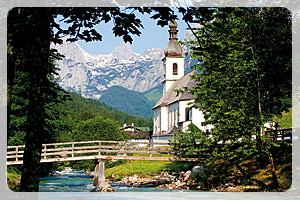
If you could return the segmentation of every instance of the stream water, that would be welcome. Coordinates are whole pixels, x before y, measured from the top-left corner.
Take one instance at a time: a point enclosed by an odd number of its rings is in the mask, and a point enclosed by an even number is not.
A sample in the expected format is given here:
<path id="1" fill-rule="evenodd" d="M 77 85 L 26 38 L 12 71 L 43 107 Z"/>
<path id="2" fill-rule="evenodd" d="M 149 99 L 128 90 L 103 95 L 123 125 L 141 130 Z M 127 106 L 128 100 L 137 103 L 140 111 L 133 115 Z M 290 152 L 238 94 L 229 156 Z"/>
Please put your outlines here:
<path id="1" fill-rule="evenodd" d="M 62 199 L 79 200 L 96 200 L 94 199 L 108 200 L 172 200 L 176 199 L 181 200 L 185 199 L 194 200 L 198 199 L 205 200 L 209 199 L 230 200 L 238 200 L 243 199 L 254 200 L 258 199 L 271 200 L 283 200 L 282 195 L 266 193 L 236 193 L 202 192 L 198 192 L 187 190 L 174 190 L 159 188 L 151 188 L 135 187 L 128 185 L 123 185 L 112 183 L 110 183 L 116 192 L 113 193 L 107 193 L 89 192 L 94 189 L 93 182 L 93 176 L 88 175 L 80 171 L 77 172 L 70 169 L 65 170 L 67 171 L 59 172 L 54 176 L 41 178 L 40 183 L 40 191 L 38 199 L 45 200 L 58 200 Z M 288 198 L 292 200 L 296 198 Z"/>
<path id="2" fill-rule="evenodd" d="M 40 192 L 88 192 L 94 189 L 93 182 L 93 176 L 88 175 L 80 171 L 73 171 L 69 167 L 64 171 L 60 172 L 56 172 L 56 176 L 45 177 L 40 179 Z M 188 190 L 172 190 L 164 188 L 138 187 L 122 184 L 110 183 L 110 184 L 116 192 L 191 192 Z"/>

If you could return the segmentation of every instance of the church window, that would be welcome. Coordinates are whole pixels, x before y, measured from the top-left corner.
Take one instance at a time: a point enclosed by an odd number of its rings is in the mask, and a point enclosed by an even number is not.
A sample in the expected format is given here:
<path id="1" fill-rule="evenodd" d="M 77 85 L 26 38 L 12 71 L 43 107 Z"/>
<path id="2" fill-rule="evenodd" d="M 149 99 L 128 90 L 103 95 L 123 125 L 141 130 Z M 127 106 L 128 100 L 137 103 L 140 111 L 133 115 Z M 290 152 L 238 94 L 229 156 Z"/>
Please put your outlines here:
<path id="1" fill-rule="evenodd" d="M 178 75 L 178 67 L 177 63 L 173 63 L 173 75 Z"/>
<path id="2" fill-rule="evenodd" d="M 192 120 L 192 108 L 186 108 L 186 121 Z"/>

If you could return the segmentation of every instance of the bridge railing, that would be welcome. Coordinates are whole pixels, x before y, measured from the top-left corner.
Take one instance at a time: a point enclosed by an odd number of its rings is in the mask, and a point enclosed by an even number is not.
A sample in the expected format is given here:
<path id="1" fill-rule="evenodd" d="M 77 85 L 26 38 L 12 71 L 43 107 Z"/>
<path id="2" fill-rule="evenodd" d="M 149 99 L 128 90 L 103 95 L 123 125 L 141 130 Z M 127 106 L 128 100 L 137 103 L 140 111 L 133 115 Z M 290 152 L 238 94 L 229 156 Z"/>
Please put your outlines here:
<path id="1" fill-rule="evenodd" d="M 293 129 L 291 128 L 287 128 L 285 129 L 272 130 L 266 131 L 269 133 L 271 140 L 276 142 L 278 143 L 282 143 L 280 142 L 286 141 L 290 142 L 292 141 L 292 137 Z"/>
<path id="2" fill-rule="evenodd" d="M 83 141 L 81 142 L 73 142 L 59 143 L 43 144 L 43 147 L 41 157 L 41 162 L 57 162 L 77 160 L 98 159 L 116 159 L 139 160 L 193 160 L 193 158 L 180 158 L 180 159 L 175 156 L 182 154 L 179 149 L 174 148 L 173 144 L 166 142 L 149 142 L 117 141 Z M 23 163 L 24 145 L 18 146 L 7 146 L 7 165 L 21 164 Z"/>

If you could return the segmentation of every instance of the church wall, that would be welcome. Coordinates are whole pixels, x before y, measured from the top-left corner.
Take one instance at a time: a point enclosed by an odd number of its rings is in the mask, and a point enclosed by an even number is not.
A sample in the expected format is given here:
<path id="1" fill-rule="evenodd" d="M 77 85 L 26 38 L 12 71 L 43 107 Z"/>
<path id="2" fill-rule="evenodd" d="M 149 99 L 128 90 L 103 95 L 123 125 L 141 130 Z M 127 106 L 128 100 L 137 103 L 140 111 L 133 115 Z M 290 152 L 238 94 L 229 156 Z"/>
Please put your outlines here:
<path id="1" fill-rule="evenodd" d="M 175 81 L 166 81 L 164 87 L 164 91 L 162 92 L 166 93 L 167 91 L 171 86 L 174 82 L 177 82 Z"/>
<path id="2" fill-rule="evenodd" d="M 161 132 L 160 131 L 160 125 L 161 121 L 160 116 L 160 109 L 159 107 L 153 110 L 154 111 L 153 126 L 153 133 Z"/>
<path id="3" fill-rule="evenodd" d="M 204 131 L 212 129 L 215 126 L 211 125 L 208 125 L 204 124 L 205 119 L 204 116 L 203 112 L 198 109 L 194 108 L 192 110 L 192 123 L 196 125 L 199 128 Z"/>
<path id="4" fill-rule="evenodd" d="M 203 123 L 205 121 L 203 112 L 198 109 L 194 108 L 191 109 L 190 116 L 191 121 L 186 121 L 186 115 L 189 113 L 185 110 L 191 106 L 187 104 L 193 101 L 191 100 L 187 100 L 189 101 L 180 101 L 179 104 L 179 111 L 180 113 L 179 118 L 179 122 L 182 122 L 182 128 L 185 130 L 186 127 L 191 123 L 195 124 L 197 127 L 204 131 L 208 129 L 209 130 L 213 128 L 213 125 L 207 125 Z"/>
<path id="5" fill-rule="evenodd" d="M 169 106 L 168 112 L 169 120 L 168 128 L 172 127 L 170 126 L 174 126 L 178 127 L 177 122 L 178 124 L 178 106 L 179 106 L 178 102 L 174 103 Z"/>
<path id="6" fill-rule="evenodd" d="M 174 82 L 184 76 L 184 58 L 182 57 L 167 57 L 165 60 L 165 76 L 164 78 L 166 82 L 165 83 L 164 92 L 166 92 Z M 176 63 L 178 67 L 177 69 L 178 73 L 178 75 L 173 75 L 173 64 Z"/>
<path id="7" fill-rule="evenodd" d="M 184 76 L 184 57 L 167 57 L 165 62 L 166 66 L 166 80 L 172 80 L 176 79 L 177 80 L 182 77 Z M 177 63 L 178 67 L 178 75 L 173 75 L 173 63 Z"/>
<path id="8" fill-rule="evenodd" d="M 192 123 L 196 125 L 199 128 L 203 130 L 204 130 L 204 126 L 202 126 L 203 124 L 204 123 L 201 123 L 205 121 L 204 116 L 204 114 L 199 109 L 193 108 L 192 109 Z"/>
<path id="9" fill-rule="evenodd" d="M 179 104 L 179 111 L 180 115 L 179 118 L 179 122 L 183 122 L 186 121 L 186 108 L 190 107 L 191 106 L 187 104 L 193 101 L 189 100 L 187 101 L 180 101 Z"/>
<path id="10" fill-rule="evenodd" d="M 161 132 L 169 130 L 168 129 L 168 116 L 167 107 L 161 107 L 160 110 L 161 112 L 160 113 L 161 121 L 160 119 L 161 123 L 160 125 L 161 131 Z"/>

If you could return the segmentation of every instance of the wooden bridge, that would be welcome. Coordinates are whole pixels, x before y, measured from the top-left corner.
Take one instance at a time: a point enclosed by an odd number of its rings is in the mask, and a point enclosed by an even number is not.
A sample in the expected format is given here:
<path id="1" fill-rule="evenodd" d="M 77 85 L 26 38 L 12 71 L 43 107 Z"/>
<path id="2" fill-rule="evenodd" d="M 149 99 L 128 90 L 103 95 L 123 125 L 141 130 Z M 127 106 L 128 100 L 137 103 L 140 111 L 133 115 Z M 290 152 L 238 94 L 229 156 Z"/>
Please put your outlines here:
<path id="1" fill-rule="evenodd" d="M 99 162 L 95 168 L 94 185 L 100 188 L 105 188 L 105 159 L 118 160 L 132 160 L 167 161 L 199 161 L 200 155 L 196 153 L 194 159 L 189 153 L 189 158 L 181 157 L 184 155 L 184 151 L 180 148 L 176 148 L 176 145 L 167 141 L 153 142 L 143 142 L 121 141 L 83 141 L 79 142 L 73 142 L 59 143 L 43 144 L 43 146 L 40 163 L 53 162 L 60 162 L 82 160 L 89 160 L 93 159 Z M 25 145 L 21 145 L 17 146 L 7 146 L 7 158 L 6 165 L 14 165 L 23 164 L 23 157 Z M 292 129 L 275 131 L 271 137 L 275 142 L 282 142 L 285 140 L 292 141 Z M 205 156 L 204 151 L 202 155 Z"/>
<path id="2" fill-rule="evenodd" d="M 165 161 L 198 161 L 198 158 L 186 158 L 178 157 L 176 156 L 182 154 L 179 149 L 174 148 L 174 144 L 169 143 L 168 141 L 164 142 L 153 142 L 109 141 L 84 141 L 80 142 L 73 142 L 59 143 L 43 144 L 43 146 L 40 163 L 53 162 L 58 162 L 82 160 L 88 160 L 93 159 L 99 161 L 95 168 L 94 179 L 94 185 L 98 188 L 104 188 L 106 184 L 105 181 L 105 159 L 120 160 L 142 160 Z M 23 164 L 23 157 L 25 145 L 21 145 L 17 146 L 7 146 L 7 165 L 12 165 Z"/>
<path id="3" fill-rule="evenodd" d="M 165 161 L 199 161 L 199 154 L 194 158 L 188 157 L 190 158 L 178 157 L 184 154 L 181 148 L 176 148 L 176 145 L 167 141 L 162 141 L 156 142 L 144 142 L 122 141 L 91 141 L 71 142 L 59 143 L 43 144 L 41 163 L 50 162 L 58 162 L 82 160 L 99 159 L 126 160 L 142 160 Z M 7 146 L 7 165 L 12 165 L 23 164 L 23 157 L 25 145 L 21 145 L 17 146 Z M 270 136 L 273 141 L 280 142 L 287 140 L 292 142 L 292 129 L 280 129 L 282 130 L 268 131 L 273 133 Z"/>
<path id="4" fill-rule="evenodd" d="M 174 144 L 170 143 L 167 141 L 153 142 L 111 141 L 84 141 L 80 142 L 73 142 L 59 143 L 43 144 L 43 147 L 41 157 L 41 163 L 52 162 L 59 162 L 80 160 L 101 159 L 124 160 L 144 160 L 167 161 L 196 161 L 200 159 L 196 158 L 186 158 L 178 157 L 176 156 L 182 154 L 179 149 L 174 148 Z M 6 165 L 12 165 L 23 164 L 23 157 L 25 145 L 21 145 L 17 146 L 7 146 L 7 160 Z"/>

